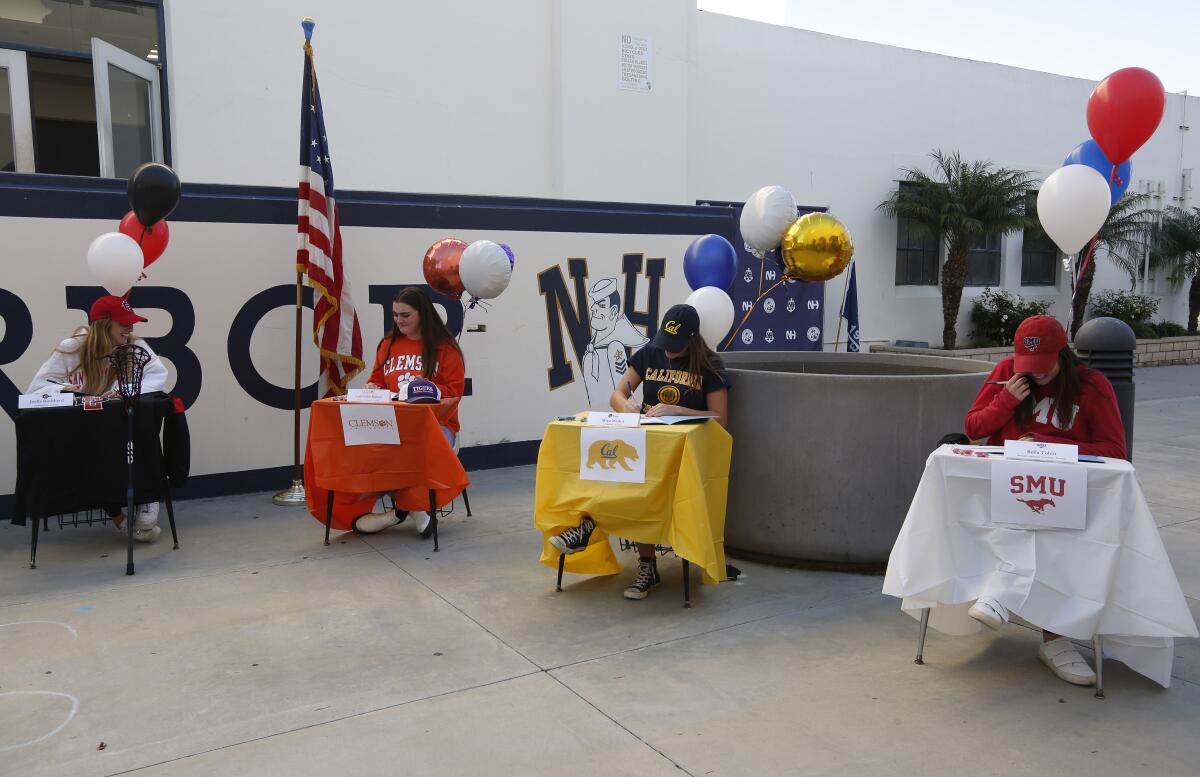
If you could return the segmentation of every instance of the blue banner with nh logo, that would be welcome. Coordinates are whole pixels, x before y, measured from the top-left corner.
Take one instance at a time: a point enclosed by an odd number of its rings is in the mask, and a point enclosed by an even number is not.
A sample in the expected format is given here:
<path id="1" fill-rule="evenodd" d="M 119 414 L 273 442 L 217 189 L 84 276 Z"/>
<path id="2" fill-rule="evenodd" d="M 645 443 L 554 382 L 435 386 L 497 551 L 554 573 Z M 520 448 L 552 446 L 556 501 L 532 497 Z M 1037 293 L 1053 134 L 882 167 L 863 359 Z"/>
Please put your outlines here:
<path id="1" fill-rule="evenodd" d="M 789 280 L 777 286 L 761 300 L 745 322 L 738 326 L 726 351 L 823 351 L 823 313 L 825 284 Z M 738 269 L 730 294 L 735 306 L 735 324 L 741 322 L 761 294 L 777 284 L 783 275 L 774 251 L 762 262 L 745 250 L 744 243 L 739 232 L 733 241 L 738 254 Z M 802 214 L 816 209 L 800 208 Z"/>

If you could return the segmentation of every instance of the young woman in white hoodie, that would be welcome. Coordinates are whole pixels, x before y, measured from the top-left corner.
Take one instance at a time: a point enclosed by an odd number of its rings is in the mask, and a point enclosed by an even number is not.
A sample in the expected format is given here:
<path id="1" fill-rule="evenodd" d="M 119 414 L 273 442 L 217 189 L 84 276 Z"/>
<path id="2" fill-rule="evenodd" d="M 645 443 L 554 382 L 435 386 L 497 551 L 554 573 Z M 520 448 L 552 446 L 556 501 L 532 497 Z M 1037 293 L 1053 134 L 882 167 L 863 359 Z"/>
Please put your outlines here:
<path id="1" fill-rule="evenodd" d="M 116 376 L 108 357 L 117 346 L 134 343 L 146 351 L 151 357 L 145 366 L 141 388 L 142 394 L 163 391 L 168 371 L 146 342 L 133 336 L 133 324 L 148 320 L 136 313 L 123 297 L 105 296 L 98 299 L 90 309 L 88 326 L 80 328 L 59 344 L 35 375 L 26 393 L 45 391 L 66 391 L 95 396 L 113 397 L 118 393 Z M 138 505 L 133 539 L 150 543 L 159 536 L 160 530 L 157 524 L 159 503 Z M 106 511 L 119 531 L 124 532 L 123 524 L 125 517 L 119 507 L 105 506 Z"/>

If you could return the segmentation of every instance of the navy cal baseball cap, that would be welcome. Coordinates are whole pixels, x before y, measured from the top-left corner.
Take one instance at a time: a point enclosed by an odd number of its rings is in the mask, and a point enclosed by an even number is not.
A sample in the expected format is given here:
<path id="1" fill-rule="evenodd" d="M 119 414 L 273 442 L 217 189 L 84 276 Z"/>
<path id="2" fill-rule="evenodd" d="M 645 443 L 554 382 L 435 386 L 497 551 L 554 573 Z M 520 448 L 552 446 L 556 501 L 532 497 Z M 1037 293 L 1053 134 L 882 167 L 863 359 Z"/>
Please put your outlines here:
<path id="1" fill-rule="evenodd" d="M 663 317 L 660 327 L 653 340 L 653 345 L 666 351 L 674 353 L 685 349 L 690 338 L 699 331 L 699 315 L 695 308 L 686 304 L 679 304 L 668 309 Z"/>
<path id="2" fill-rule="evenodd" d="M 417 378 L 408 383 L 406 395 L 404 401 L 408 403 L 419 404 L 430 404 L 439 403 L 441 399 L 441 393 L 439 388 L 431 381 L 421 378 Z"/>

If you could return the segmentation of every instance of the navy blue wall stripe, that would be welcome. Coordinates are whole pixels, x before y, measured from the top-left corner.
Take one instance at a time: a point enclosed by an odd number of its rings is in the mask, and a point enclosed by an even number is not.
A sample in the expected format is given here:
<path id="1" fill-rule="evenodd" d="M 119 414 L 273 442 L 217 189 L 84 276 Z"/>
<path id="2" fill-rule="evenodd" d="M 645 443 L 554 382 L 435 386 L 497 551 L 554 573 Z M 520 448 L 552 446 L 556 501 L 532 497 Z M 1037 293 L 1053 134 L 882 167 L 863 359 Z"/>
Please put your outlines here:
<path id="1" fill-rule="evenodd" d="M 726 207 L 688 206 L 578 201 L 532 198 L 342 191 L 337 195 L 343 226 L 444 229 L 479 229 L 639 234 L 720 234 L 732 240 L 736 229 L 735 210 Z M 128 211 L 124 180 L 6 173 L 0 175 L 0 217 L 119 219 Z M 287 224 L 296 222 L 296 190 L 292 188 L 183 183 L 183 198 L 169 221 Z"/>

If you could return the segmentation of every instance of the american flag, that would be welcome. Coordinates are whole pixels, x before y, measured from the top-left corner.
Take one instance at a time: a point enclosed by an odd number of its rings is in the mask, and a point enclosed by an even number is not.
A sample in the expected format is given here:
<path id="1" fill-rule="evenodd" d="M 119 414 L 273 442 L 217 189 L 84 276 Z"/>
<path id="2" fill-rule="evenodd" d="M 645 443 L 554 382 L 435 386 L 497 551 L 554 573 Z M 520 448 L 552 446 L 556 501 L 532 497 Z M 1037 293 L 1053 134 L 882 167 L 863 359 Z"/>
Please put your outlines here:
<path id="1" fill-rule="evenodd" d="M 306 41 L 303 80 L 298 207 L 298 231 L 297 272 L 305 274 L 316 293 L 313 323 L 313 338 L 320 351 L 319 397 L 344 394 L 349 380 L 364 368 L 361 332 L 343 264 L 340 226 L 335 199 L 333 170 L 330 159 L 311 45 Z"/>

